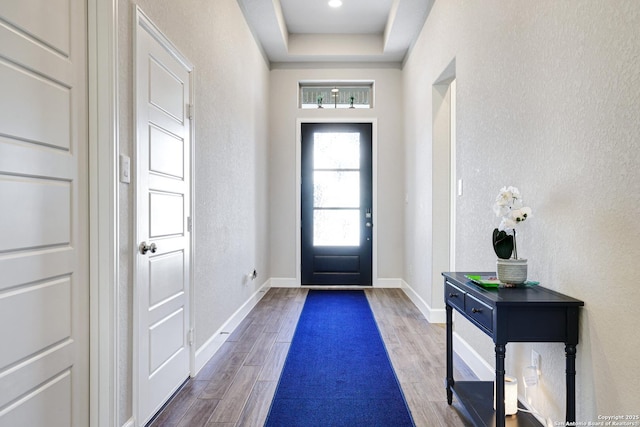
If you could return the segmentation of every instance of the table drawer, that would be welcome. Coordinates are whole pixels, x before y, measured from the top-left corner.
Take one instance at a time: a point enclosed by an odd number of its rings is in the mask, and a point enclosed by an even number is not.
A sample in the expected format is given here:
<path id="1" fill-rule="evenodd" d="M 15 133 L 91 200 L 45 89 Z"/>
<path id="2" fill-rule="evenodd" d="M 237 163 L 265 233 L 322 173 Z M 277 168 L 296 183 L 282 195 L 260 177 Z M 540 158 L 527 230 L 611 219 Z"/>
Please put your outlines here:
<path id="1" fill-rule="evenodd" d="M 457 307 L 460 311 L 464 311 L 465 307 L 465 300 L 464 300 L 466 293 L 462 290 L 448 282 L 445 282 L 445 300 L 449 305 Z"/>
<path id="2" fill-rule="evenodd" d="M 465 312 L 468 318 L 473 320 L 491 332 L 493 329 L 493 309 L 489 306 L 475 298 L 469 294 L 465 294 Z"/>

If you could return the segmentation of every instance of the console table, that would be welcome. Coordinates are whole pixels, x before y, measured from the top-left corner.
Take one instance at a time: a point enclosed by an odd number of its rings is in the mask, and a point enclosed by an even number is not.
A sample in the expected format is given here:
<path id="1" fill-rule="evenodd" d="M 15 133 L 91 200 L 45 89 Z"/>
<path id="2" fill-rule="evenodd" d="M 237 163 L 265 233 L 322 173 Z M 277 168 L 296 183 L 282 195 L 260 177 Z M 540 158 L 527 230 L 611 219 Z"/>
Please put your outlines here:
<path id="1" fill-rule="evenodd" d="M 447 399 L 450 406 L 454 393 L 476 426 L 505 426 L 504 385 L 506 346 L 507 342 L 564 342 L 566 355 L 566 422 L 575 422 L 575 369 L 576 347 L 578 343 L 579 309 L 584 302 L 540 286 L 523 286 L 512 288 L 485 288 L 467 279 L 466 275 L 494 276 L 493 272 L 444 272 L 444 294 L 446 313 L 446 339 L 447 343 L 446 378 Z M 455 382 L 453 376 L 453 341 L 452 318 L 454 309 L 491 338 L 495 344 L 496 410 L 493 412 L 493 383 L 476 381 Z M 516 417 L 510 417 L 509 425 L 526 426 L 540 425 L 531 414 L 519 412 Z"/>

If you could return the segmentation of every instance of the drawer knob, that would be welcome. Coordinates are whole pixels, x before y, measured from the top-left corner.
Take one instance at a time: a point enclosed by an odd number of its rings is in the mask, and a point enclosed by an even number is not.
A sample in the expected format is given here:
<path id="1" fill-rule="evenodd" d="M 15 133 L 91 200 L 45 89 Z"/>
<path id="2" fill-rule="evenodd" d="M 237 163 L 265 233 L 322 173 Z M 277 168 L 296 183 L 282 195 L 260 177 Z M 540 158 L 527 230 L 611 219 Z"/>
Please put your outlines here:
<path id="1" fill-rule="evenodd" d="M 472 313 L 481 313 L 482 311 L 482 309 L 474 308 L 471 309 Z"/>
<path id="2" fill-rule="evenodd" d="M 449 297 L 451 298 L 455 298 L 459 296 L 457 293 L 449 293 Z"/>

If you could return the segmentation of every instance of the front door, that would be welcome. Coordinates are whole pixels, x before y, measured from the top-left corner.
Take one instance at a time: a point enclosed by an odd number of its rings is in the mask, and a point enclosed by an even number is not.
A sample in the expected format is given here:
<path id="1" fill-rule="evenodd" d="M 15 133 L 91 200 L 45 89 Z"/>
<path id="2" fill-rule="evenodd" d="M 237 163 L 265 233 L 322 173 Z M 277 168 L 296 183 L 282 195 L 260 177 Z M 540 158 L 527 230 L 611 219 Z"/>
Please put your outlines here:
<path id="1" fill-rule="evenodd" d="M 0 1 L 0 427 L 24 426 L 81 427 L 89 425 L 89 344 L 88 197 L 87 62 L 86 1 L 21 0 L 17 1 Z"/>
<path id="2" fill-rule="evenodd" d="M 134 393 L 137 399 L 137 419 L 142 426 L 154 415 L 190 374 L 189 303 L 190 238 L 189 233 L 190 197 L 190 103 L 191 67 L 155 27 L 138 11 L 137 20 L 136 59 L 137 174 L 136 232 L 138 245 L 136 268 L 135 342 L 137 371 Z"/>
<path id="3" fill-rule="evenodd" d="M 373 237 L 372 188 L 372 123 L 303 123 L 301 130 L 302 139 L 301 162 L 302 167 L 301 218 L 302 230 L 301 235 L 302 285 L 372 285 L 372 241 Z"/>

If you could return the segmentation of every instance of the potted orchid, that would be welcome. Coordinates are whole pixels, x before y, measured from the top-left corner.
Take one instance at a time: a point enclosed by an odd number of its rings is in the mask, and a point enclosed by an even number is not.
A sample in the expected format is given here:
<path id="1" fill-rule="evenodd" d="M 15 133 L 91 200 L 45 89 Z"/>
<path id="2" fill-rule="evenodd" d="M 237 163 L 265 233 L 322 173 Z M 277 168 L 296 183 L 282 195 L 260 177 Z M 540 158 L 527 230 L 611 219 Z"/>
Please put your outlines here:
<path id="1" fill-rule="evenodd" d="M 497 264 L 498 279 L 502 282 L 508 284 L 516 284 L 525 283 L 527 276 L 527 260 L 518 257 L 516 238 L 516 226 L 531 216 L 531 208 L 523 206 L 522 198 L 519 190 L 515 187 L 510 186 L 508 187 L 503 187 L 496 198 L 494 209 L 495 215 L 502 218 L 499 227 L 493 230 L 493 245 L 495 253 L 498 257 Z"/>

